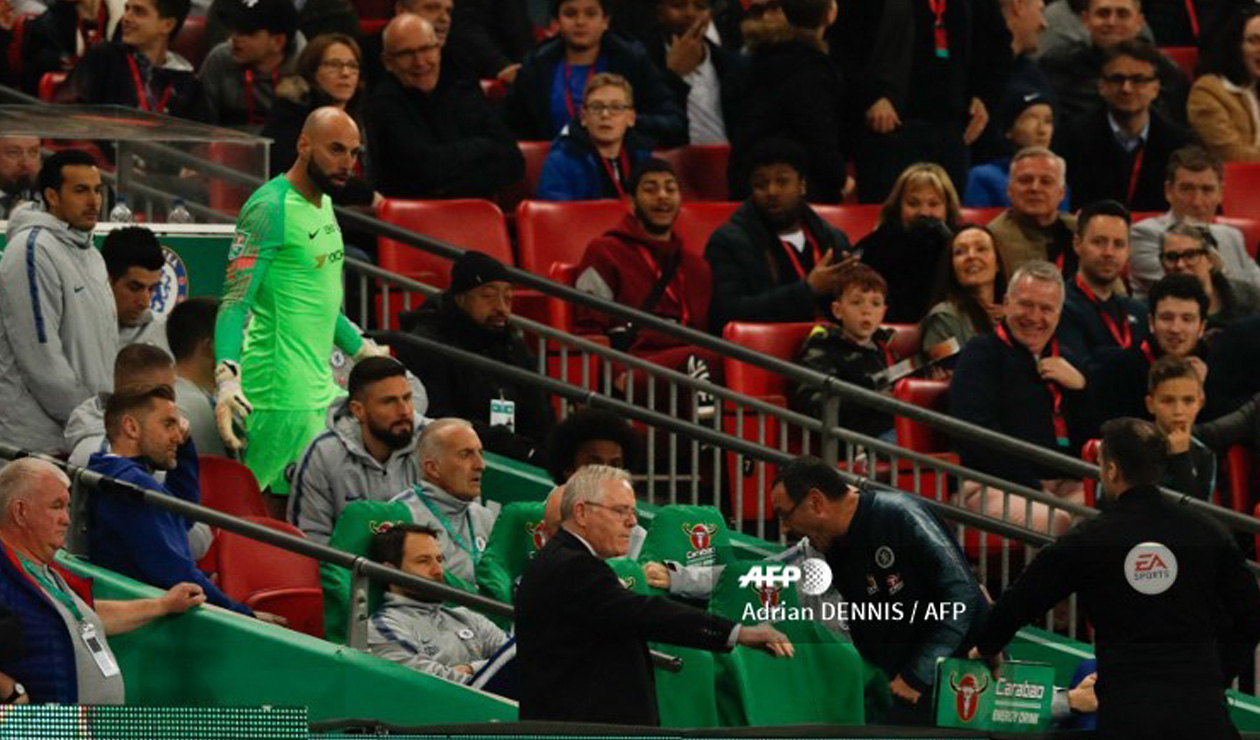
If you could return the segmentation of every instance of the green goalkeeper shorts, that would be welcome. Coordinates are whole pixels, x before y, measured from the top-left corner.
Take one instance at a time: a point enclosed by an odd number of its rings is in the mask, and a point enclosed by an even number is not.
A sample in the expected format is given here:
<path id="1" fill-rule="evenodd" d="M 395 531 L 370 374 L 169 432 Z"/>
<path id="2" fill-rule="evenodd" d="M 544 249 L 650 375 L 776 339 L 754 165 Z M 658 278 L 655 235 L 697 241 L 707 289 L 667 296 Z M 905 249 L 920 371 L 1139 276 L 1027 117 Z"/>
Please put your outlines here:
<path id="1" fill-rule="evenodd" d="M 276 495 L 288 495 L 293 472 L 304 451 L 313 439 L 326 428 L 326 410 L 279 411 L 256 410 L 245 418 L 246 434 L 246 443 L 244 463 L 254 474 L 261 489 L 267 490 Z"/>

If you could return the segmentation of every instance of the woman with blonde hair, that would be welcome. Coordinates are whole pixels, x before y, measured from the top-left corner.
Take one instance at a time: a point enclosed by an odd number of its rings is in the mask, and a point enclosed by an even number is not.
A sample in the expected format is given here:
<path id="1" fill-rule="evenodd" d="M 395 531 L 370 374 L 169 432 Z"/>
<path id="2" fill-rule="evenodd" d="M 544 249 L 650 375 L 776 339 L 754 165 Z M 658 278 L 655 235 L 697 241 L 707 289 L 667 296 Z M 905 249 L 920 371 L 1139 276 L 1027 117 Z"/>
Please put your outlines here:
<path id="1" fill-rule="evenodd" d="M 881 210 L 877 228 L 856 245 L 863 262 L 880 272 L 888 284 L 888 312 L 885 320 L 890 323 L 918 323 L 927 312 L 935 278 L 941 260 L 947 257 L 947 247 L 954 232 L 962 222 L 960 199 L 946 171 L 935 163 L 917 163 L 905 169 L 897 179 Z"/>

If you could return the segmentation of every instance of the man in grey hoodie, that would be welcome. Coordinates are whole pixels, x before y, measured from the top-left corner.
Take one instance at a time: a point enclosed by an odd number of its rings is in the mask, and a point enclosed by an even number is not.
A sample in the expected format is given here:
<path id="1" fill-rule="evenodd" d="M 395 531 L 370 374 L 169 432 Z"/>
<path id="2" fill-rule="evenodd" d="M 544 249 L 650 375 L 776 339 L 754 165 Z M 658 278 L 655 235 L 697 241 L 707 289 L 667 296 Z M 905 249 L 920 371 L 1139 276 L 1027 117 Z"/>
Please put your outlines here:
<path id="1" fill-rule="evenodd" d="M 415 410 L 415 396 L 404 366 L 392 357 L 369 357 L 354 365 L 347 384 L 348 398 L 334 402 L 328 412 L 328 429 L 315 438 L 299 460 L 288 503 L 288 519 L 311 539 L 327 544 L 342 509 L 350 502 L 361 499 L 387 501 L 420 482 L 422 476 L 415 452 L 426 418 Z"/>
<path id="2" fill-rule="evenodd" d="M 406 504 L 415 523 L 436 528 L 442 532 L 441 544 L 447 572 L 470 584 L 475 582 L 475 568 L 484 550 L 495 519 L 495 513 L 477 501 L 481 494 L 481 479 L 486 467 L 482 454 L 482 444 L 471 423 L 462 419 L 449 417 L 430 422 L 421 434 L 416 453 L 420 463 L 423 481 L 393 498 Z"/>
<path id="3" fill-rule="evenodd" d="M 0 439 L 18 446 L 46 453 L 66 452 L 62 431 L 76 405 L 111 388 L 113 362 L 118 350 L 117 315 L 103 259 L 92 243 L 92 231 L 98 220 L 102 196 L 100 172 L 91 156 L 79 150 L 66 150 L 50 156 L 40 169 L 39 184 L 47 206 L 47 213 L 25 205 L 11 215 L 7 237 L 8 246 L 0 260 L 0 410 Z"/>

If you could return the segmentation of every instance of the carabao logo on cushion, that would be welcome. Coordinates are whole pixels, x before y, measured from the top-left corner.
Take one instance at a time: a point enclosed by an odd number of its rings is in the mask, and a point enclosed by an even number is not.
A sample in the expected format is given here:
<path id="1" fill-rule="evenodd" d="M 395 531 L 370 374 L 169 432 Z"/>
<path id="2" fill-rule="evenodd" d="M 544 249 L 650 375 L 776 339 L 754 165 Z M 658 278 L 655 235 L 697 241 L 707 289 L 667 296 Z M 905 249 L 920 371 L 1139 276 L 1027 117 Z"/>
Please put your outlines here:
<path id="1" fill-rule="evenodd" d="M 546 542 L 546 536 L 541 521 L 536 522 L 525 522 L 525 531 L 531 538 L 534 553 L 542 549 Z"/>
<path id="2" fill-rule="evenodd" d="M 955 696 L 955 708 L 958 718 L 964 722 L 970 722 L 975 716 L 978 710 L 980 697 L 989 687 L 989 677 L 982 674 L 980 682 L 974 675 L 966 674 L 959 681 L 956 673 L 951 673 L 949 680 L 949 687 Z"/>
<path id="3" fill-rule="evenodd" d="M 688 538 L 691 549 L 686 556 L 689 565 L 700 564 L 711 564 L 715 559 L 716 552 L 712 544 L 712 538 L 717 530 L 717 526 L 709 523 L 698 523 L 694 524 L 686 523 L 681 526 Z"/>

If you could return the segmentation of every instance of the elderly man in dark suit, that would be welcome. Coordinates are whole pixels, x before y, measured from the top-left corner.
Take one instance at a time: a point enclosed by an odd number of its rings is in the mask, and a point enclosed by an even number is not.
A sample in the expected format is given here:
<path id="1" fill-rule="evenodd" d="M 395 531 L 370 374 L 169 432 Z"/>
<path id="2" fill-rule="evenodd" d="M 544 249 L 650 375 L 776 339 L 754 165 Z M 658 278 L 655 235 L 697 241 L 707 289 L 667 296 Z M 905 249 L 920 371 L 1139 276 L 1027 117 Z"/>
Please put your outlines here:
<path id="1" fill-rule="evenodd" d="M 774 655 L 790 657 L 795 649 L 783 634 L 768 625 L 745 626 L 663 598 L 638 595 L 624 588 L 603 560 L 626 555 L 635 523 L 635 495 L 624 470 L 593 464 L 582 468 L 567 481 L 561 504 L 561 529 L 548 542 L 522 578 L 516 604 L 517 656 L 521 673 L 520 718 L 644 725 L 659 725 L 651 658 L 646 644 L 649 640 L 726 652 L 737 644 L 762 649 Z"/>

